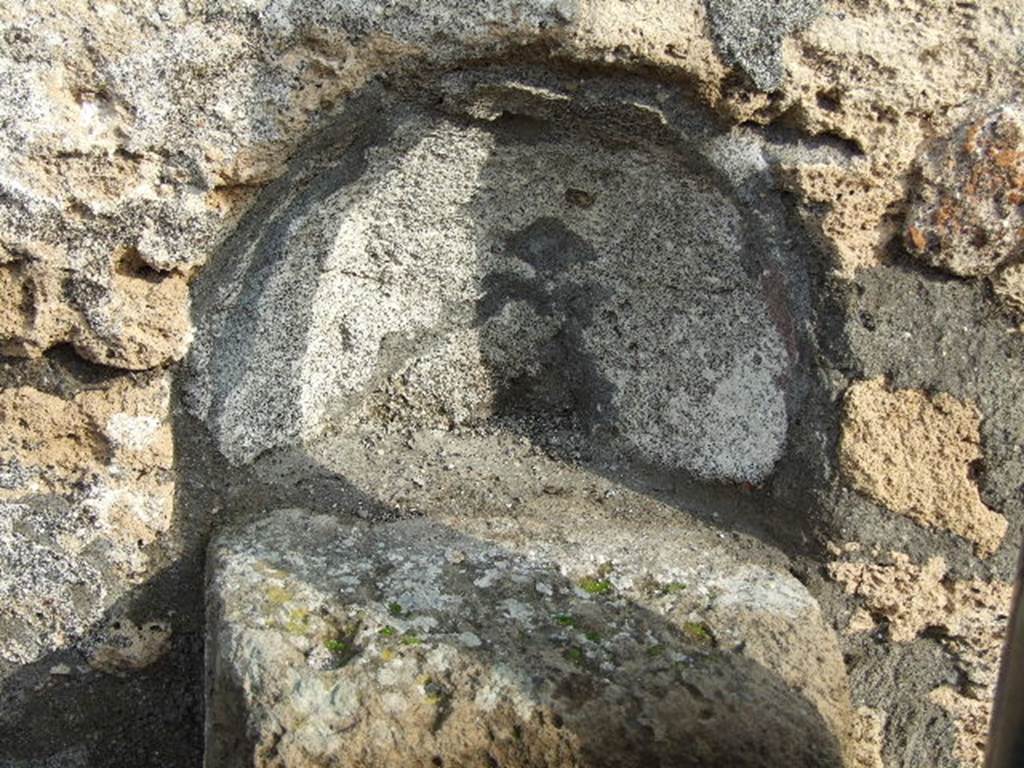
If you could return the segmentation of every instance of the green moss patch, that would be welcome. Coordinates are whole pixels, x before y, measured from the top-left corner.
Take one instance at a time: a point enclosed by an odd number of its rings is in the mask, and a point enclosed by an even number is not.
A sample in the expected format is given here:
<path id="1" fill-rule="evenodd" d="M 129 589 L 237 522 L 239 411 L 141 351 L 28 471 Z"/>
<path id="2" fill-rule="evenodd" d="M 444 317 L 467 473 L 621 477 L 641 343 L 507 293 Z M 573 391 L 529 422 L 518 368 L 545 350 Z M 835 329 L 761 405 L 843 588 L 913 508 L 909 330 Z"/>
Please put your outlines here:
<path id="1" fill-rule="evenodd" d="M 585 577 L 578 582 L 578 586 L 585 592 L 592 595 L 598 596 L 610 594 L 613 590 L 613 585 L 607 579 L 590 577 Z"/>
<path id="2" fill-rule="evenodd" d="M 682 628 L 684 634 L 692 640 L 705 645 L 714 645 L 716 641 L 713 633 L 708 625 L 702 622 L 697 622 L 689 621 L 683 623 Z"/>

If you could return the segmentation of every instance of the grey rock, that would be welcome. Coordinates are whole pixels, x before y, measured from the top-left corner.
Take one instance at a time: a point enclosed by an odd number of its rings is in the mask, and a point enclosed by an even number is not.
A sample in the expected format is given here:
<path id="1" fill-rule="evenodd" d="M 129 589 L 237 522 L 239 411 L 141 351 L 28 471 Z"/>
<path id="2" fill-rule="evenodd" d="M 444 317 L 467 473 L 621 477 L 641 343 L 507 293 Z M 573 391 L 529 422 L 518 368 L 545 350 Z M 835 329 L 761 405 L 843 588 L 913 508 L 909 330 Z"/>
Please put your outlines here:
<path id="1" fill-rule="evenodd" d="M 676 539 L 652 540 L 651 531 L 618 525 L 563 537 L 553 533 L 532 539 L 523 551 L 422 519 L 370 526 L 298 510 L 280 510 L 244 528 L 224 532 L 210 547 L 208 580 L 206 764 L 212 768 L 232 766 L 410 765 L 432 760 L 434 765 L 618 765 L 834 766 L 840 764 L 850 718 L 845 673 L 835 636 L 824 625 L 816 601 L 789 575 L 737 562 L 721 551 L 690 552 Z M 445 557 L 454 548 L 464 555 L 460 561 Z"/>
<path id="2" fill-rule="evenodd" d="M 0 592 L 6 597 L 0 612 L 0 659 L 4 662 L 27 663 L 36 660 L 52 649 L 84 635 L 101 616 L 110 592 L 116 590 L 115 584 L 102 567 L 103 557 L 91 557 L 76 550 L 75 541 L 86 542 L 89 523 L 82 512 L 54 499 L 36 499 L 28 503 L 0 502 L 0 561 L 4 566 L 0 575 Z"/>
<path id="3" fill-rule="evenodd" d="M 818 0 L 705 0 L 711 22 L 713 36 L 724 58 L 732 64 L 737 65 L 748 75 L 758 89 L 765 91 L 775 91 L 781 87 L 783 78 L 782 43 L 784 38 L 809 24 L 821 11 L 822 3 Z"/>

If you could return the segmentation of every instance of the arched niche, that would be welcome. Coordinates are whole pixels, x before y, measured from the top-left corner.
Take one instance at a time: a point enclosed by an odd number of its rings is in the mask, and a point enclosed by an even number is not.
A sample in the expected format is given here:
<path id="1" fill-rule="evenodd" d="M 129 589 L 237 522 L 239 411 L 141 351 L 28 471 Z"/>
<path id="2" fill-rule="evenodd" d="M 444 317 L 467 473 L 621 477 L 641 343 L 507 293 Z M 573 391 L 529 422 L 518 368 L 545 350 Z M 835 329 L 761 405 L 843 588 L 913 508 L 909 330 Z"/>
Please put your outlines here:
<path id="1" fill-rule="evenodd" d="M 666 86 L 621 78 L 575 77 L 494 68 L 450 74 L 403 87 L 372 88 L 350 104 L 334 130 L 293 162 L 289 175 L 271 185 L 196 287 L 196 334 L 187 389 L 192 410 L 206 421 L 222 453 L 235 463 L 374 421 L 411 429 L 472 425 L 512 415 L 570 421 L 580 430 L 619 447 L 635 460 L 703 481 L 757 484 L 769 476 L 786 447 L 788 429 L 805 390 L 804 355 L 808 330 L 806 256 L 786 232 L 782 205 L 773 185 L 764 142 L 751 134 L 725 128 Z"/>

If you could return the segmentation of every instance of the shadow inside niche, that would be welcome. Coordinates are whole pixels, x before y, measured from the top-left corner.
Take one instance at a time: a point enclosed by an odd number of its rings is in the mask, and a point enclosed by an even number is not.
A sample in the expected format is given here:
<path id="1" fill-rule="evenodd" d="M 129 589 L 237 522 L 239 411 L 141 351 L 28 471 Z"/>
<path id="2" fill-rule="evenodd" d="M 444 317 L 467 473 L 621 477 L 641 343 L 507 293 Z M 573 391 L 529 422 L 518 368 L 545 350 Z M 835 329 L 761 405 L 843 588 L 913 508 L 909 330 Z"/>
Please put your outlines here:
<path id="1" fill-rule="evenodd" d="M 172 628 L 168 648 L 154 663 L 142 669 L 126 669 L 123 675 L 90 669 L 81 644 L 58 650 L 20 668 L 0 682 L 0 765 L 4 768 L 115 768 L 173 766 L 198 766 L 202 764 L 202 663 L 203 643 L 202 548 L 197 541 L 189 545 L 185 554 L 112 605 L 84 634 L 85 641 L 127 619 L 142 627 L 157 620 Z"/>
<path id="2" fill-rule="evenodd" d="M 724 135 L 693 106 L 658 100 L 669 120 L 664 126 L 633 107 L 624 94 L 651 96 L 635 83 L 610 85 L 596 77 L 574 108 L 531 103 L 519 93 L 516 109 L 470 127 L 490 134 L 492 145 L 474 180 L 474 191 L 462 213 L 474 244 L 479 296 L 469 307 L 454 301 L 445 310 L 448 324 L 381 363 L 375 381 L 383 392 L 408 393 L 423 358 L 444 353 L 451 324 L 463 323 L 475 333 L 492 400 L 467 421 L 450 416 L 451 424 L 514 432 L 559 459 L 695 515 L 714 526 L 757 538 L 796 557 L 815 555 L 820 544 L 815 494 L 827 485 L 836 427 L 829 388 L 819 369 L 837 341 L 821 346 L 818 333 L 832 335 L 833 327 L 817 326 L 817 312 L 834 312 L 828 293 L 820 291 L 822 260 L 803 233 L 769 169 L 748 159 L 749 145 L 724 146 L 738 157 L 722 161 Z M 415 416 L 405 422 L 400 404 L 379 425 L 387 429 L 420 429 Z M 433 406 L 446 417 L 463 407 L 450 387 Z M 450 371 L 463 365 L 454 342 Z M 702 155 L 720 153 L 716 165 Z"/>
<path id="3" fill-rule="evenodd" d="M 517 90 L 519 110 L 481 121 L 436 105 L 465 98 L 465 93 L 390 92 L 372 88 L 346 106 L 346 115 L 294 159 L 288 175 L 270 185 L 194 286 L 196 326 L 210 328 L 192 361 L 212 385 L 189 398 L 206 414 L 221 446 L 244 461 L 300 437 L 308 409 L 334 433 L 362 409 L 379 412 L 364 424 L 370 433 L 437 427 L 505 430 L 625 486 L 660 499 L 721 528 L 756 537 L 797 557 L 816 553 L 815 493 L 826 483 L 835 428 L 820 363 L 813 293 L 817 255 L 806 241 L 761 157 L 729 136 L 696 105 L 661 98 L 649 81 L 595 77 L 576 93 L 577 107 L 541 97 L 539 106 Z M 420 305 L 402 281 L 446 290 L 456 243 L 443 228 L 452 225 L 470 240 L 461 268 L 474 273 L 476 298 L 454 295 L 441 298 L 431 323 L 383 330 L 373 363 L 352 351 L 386 314 L 413 315 Z M 460 208 L 386 236 L 387 228 L 430 208 L 448 174 L 473 189 Z M 415 368 L 430 355 L 445 374 L 427 386 L 431 424 L 407 416 L 411 377 L 433 375 Z M 486 393 L 449 380 L 466 370 L 460 347 L 467 333 L 476 335 Z M 422 153 L 427 145 L 449 164 L 443 170 L 401 178 L 401 153 Z M 348 221 L 345 244 L 309 225 L 329 200 Z M 485 134 L 489 153 L 476 168 L 478 145 L 431 146 L 437 133 Z M 361 200 L 376 173 L 396 178 L 376 207 Z M 360 392 L 347 391 L 344 374 L 374 368 Z M 557 75 L 516 70 L 511 75 L 559 88 Z M 468 396 L 492 401 L 467 418 L 454 416 Z M 425 243 L 417 268 L 403 275 L 413 243 Z M 664 124 L 636 105 L 653 103 L 667 115 Z M 312 237 L 324 245 L 316 252 L 291 247 Z M 497 67 L 481 77 L 492 85 L 507 73 Z M 358 293 L 366 304 L 335 309 Z M 349 279 L 320 293 L 321 280 Z M 309 364 L 320 384 L 301 381 Z M 718 168 L 702 156 L 719 153 Z M 372 318 L 359 327 L 360 312 Z"/>
<path id="4" fill-rule="evenodd" d="M 481 283 L 482 296 L 476 307 L 478 327 L 485 327 L 511 303 L 524 303 L 539 319 L 559 317 L 557 330 L 534 350 L 529 372 L 516 372 L 510 375 L 495 364 L 491 373 L 497 385 L 493 410 L 497 416 L 513 416 L 522 410 L 572 415 L 591 425 L 597 424 L 603 411 L 611 407 L 611 383 L 605 379 L 584 350 L 583 332 L 594 320 L 593 315 L 600 304 L 609 297 L 609 291 L 600 284 L 567 285 L 557 279 L 560 273 L 577 265 L 583 268 L 598 257 L 592 246 L 569 229 L 556 217 L 542 217 L 509 238 L 508 249 L 533 269 L 534 274 L 528 277 L 494 271 L 484 274 Z M 510 341 L 499 334 L 488 334 L 485 329 L 481 334 L 482 354 L 486 360 L 497 361 Z"/>

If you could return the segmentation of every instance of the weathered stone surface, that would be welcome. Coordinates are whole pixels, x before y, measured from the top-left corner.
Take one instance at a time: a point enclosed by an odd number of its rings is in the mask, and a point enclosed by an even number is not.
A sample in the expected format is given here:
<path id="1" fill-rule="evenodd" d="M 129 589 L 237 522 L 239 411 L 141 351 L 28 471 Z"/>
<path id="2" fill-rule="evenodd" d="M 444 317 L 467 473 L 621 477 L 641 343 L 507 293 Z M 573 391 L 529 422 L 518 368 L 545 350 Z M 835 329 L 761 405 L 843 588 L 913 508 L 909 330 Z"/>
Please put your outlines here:
<path id="1" fill-rule="evenodd" d="M 963 695 L 953 688 L 946 686 L 934 690 L 929 699 L 946 710 L 954 717 L 957 724 L 958 736 L 956 747 L 956 756 L 965 766 L 983 766 L 985 762 L 985 755 L 992 712 L 991 700 L 983 700 Z"/>
<path id="2" fill-rule="evenodd" d="M 771 240 L 771 210 L 756 218 L 744 213 L 745 197 L 768 179 L 758 146 L 705 133 L 665 92 L 662 105 L 595 83 L 579 96 L 562 84 L 530 84 L 486 76 L 446 80 L 445 99 L 482 119 L 468 125 L 405 104 L 375 108 L 404 118 L 350 129 L 389 137 L 374 146 L 357 145 L 306 183 L 303 195 L 272 195 L 209 284 L 220 287 L 199 291 L 200 332 L 193 354 L 192 407 L 207 421 L 229 459 L 245 463 L 266 449 L 310 439 L 328 426 L 383 412 L 409 426 L 456 426 L 506 411 L 575 412 L 589 425 L 608 427 L 646 461 L 714 480 L 757 482 L 767 477 L 783 449 L 791 404 L 796 406 L 800 382 L 796 361 L 800 330 L 799 263 L 790 268 Z M 642 140 L 644 130 L 701 143 L 705 160 L 693 157 L 694 144 L 674 148 Z M 598 109 L 614 117 L 605 131 L 580 133 L 574 126 Z M 501 111 L 513 109 L 518 119 L 500 119 Z"/>
<path id="3" fill-rule="evenodd" d="M 543 541 L 532 554 L 517 553 L 420 521 L 350 527 L 324 516 L 285 510 L 219 539 L 211 550 L 209 646 L 212 697 L 208 714 L 207 755 L 211 765 L 327 765 L 339 760 L 354 765 L 411 764 L 437 757 L 447 765 L 493 760 L 505 765 L 646 765 L 661 759 L 685 766 L 725 760 L 733 765 L 835 765 L 848 727 L 848 705 L 836 639 L 821 625 L 817 605 L 798 583 L 785 575 L 709 561 L 647 571 L 671 556 L 671 548 L 655 549 L 654 561 L 588 570 L 597 551 L 570 551 Z"/>
<path id="4" fill-rule="evenodd" d="M 37 356 L 55 344 L 70 343 L 83 358 L 108 365 L 137 370 L 155 367 L 181 357 L 191 339 L 187 282 L 182 274 L 158 272 L 142 262 L 138 250 L 123 250 L 114 255 L 109 271 L 101 268 L 93 277 L 67 277 L 76 272 L 66 255 L 39 244 L 13 244 L 5 247 L 0 241 L 0 292 L 13 299 L 0 309 L 0 352 L 20 356 Z"/>
<path id="5" fill-rule="evenodd" d="M 972 475 L 974 462 L 980 459 L 980 415 L 975 407 L 944 394 L 931 395 L 915 390 L 890 390 L 881 378 L 854 383 L 845 394 L 840 449 L 840 468 L 850 485 L 894 511 L 908 516 L 923 525 L 948 530 L 974 543 L 981 556 L 990 555 L 1000 545 L 1007 528 L 1005 518 L 987 507 L 982 501 Z"/>
<path id="6" fill-rule="evenodd" d="M 456 65 L 467 57 L 494 56 L 537 43 L 560 49 L 567 58 L 595 62 L 638 56 L 656 66 L 687 69 L 710 88 L 727 70 L 704 35 L 704 7 L 696 0 L 666 6 L 663 0 L 623 9 L 546 0 L 437 5 L 342 3 L 325 10 L 319 3 L 217 2 L 213 6 L 132 2 L 99 7 L 72 1 L 11 4 L 0 11 L 6 45 L 0 57 L 0 102 L 5 126 L 0 151 L 4 195 L 0 215 L 4 244 L 37 243 L 49 253 L 32 276 L 5 274 L 4 279 L 52 297 L 2 320 L 2 342 L 9 353 L 28 354 L 71 340 L 91 359 L 133 370 L 163 364 L 183 355 L 187 307 L 178 281 L 204 262 L 254 188 L 279 174 L 299 142 L 343 99 L 382 71 Z M 147 266 L 165 274 L 159 295 L 126 295 L 116 279 L 115 254 L 132 249 Z M 50 293 L 52 281 L 83 285 L 75 299 Z"/>
<path id="7" fill-rule="evenodd" d="M 82 637 L 131 584 L 147 573 L 148 559 L 145 548 L 169 528 L 173 506 L 172 447 L 168 417 L 169 381 L 159 376 L 146 385 L 119 378 L 104 388 L 84 391 L 69 401 L 28 387 L 0 390 L 0 578 L 6 599 L 0 607 L 0 655 L 7 661 L 27 662 Z"/>
<path id="8" fill-rule="evenodd" d="M 946 565 L 941 557 L 934 557 L 922 565 L 913 564 L 903 553 L 892 553 L 889 561 L 877 564 L 858 561 L 841 561 L 830 565 L 831 574 L 851 593 L 863 597 L 869 610 L 886 621 L 889 635 L 896 642 L 908 642 L 930 627 L 943 627 L 959 645 L 958 655 L 966 665 L 970 683 L 988 691 L 995 684 L 1002 635 L 1010 604 L 1012 585 L 1004 582 L 955 581 L 946 577 Z"/>
<path id="9" fill-rule="evenodd" d="M 831 163 L 799 163 L 783 167 L 784 182 L 799 195 L 806 207 L 807 223 L 824 249 L 834 254 L 835 271 L 851 278 L 857 270 L 877 265 L 884 247 L 899 230 L 887 214 L 902 194 L 902 186 L 889 174 L 879 172 L 863 160 L 857 160 L 847 165 Z"/>
<path id="10" fill-rule="evenodd" d="M 722 361 L 735 362 L 744 343 L 762 357 L 739 365 L 741 388 L 700 356 L 659 359 L 673 339 L 650 333 L 626 378 L 634 392 L 585 392 L 577 406 L 618 398 L 621 407 L 600 412 L 642 459 L 711 480 L 765 480 L 785 440 L 833 445 L 832 411 L 796 412 L 799 387 L 783 377 L 821 365 L 822 400 L 832 403 L 852 370 L 891 374 L 900 387 L 947 391 L 977 405 L 985 432 L 984 500 L 1018 526 L 1021 465 L 1017 402 L 990 381 L 1020 357 L 1020 348 L 986 311 L 982 286 L 878 262 L 902 234 L 915 159 L 925 149 L 925 166 L 962 146 L 949 141 L 993 105 L 1020 103 L 1024 5 L 1017 0 L 946 4 L 923 0 L 773 4 L 712 0 L 413 2 L 385 3 L 254 0 L 84 2 L 80 0 L 28 0 L 0 8 L 0 353 L 35 358 L 54 345 L 69 345 L 84 359 L 124 369 L 158 368 L 182 357 L 190 343 L 188 284 L 268 181 L 282 176 L 332 124 L 343 131 L 354 95 L 368 86 L 439 97 L 434 125 L 454 124 L 453 135 L 501 134 L 485 125 L 519 123 L 520 134 L 591 91 L 593 80 L 571 80 L 598 70 L 619 86 L 634 76 L 662 84 L 635 102 L 626 137 L 662 147 L 680 89 L 699 103 L 701 131 L 721 119 L 707 145 L 696 131 L 685 136 L 683 153 L 751 194 L 741 199 L 687 166 L 674 184 L 656 177 L 658 152 L 643 173 L 608 181 L 619 200 L 664 212 L 649 195 L 629 196 L 627 181 L 674 195 L 685 186 L 701 188 L 706 205 L 760 220 L 777 194 L 767 194 L 758 155 L 780 171 L 796 212 L 829 260 L 804 252 L 772 265 L 784 277 L 814 271 L 826 344 L 855 338 L 847 360 L 813 352 L 795 361 L 779 321 L 800 303 L 751 269 L 737 281 L 678 291 L 641 270 L 616 284 L 614 269 L 599 276 L 618 292 L 650 296 L 650 305 L 617 313 L 648 330 L 682 306 L 699 310 L 685 329 L 700 338 L 724 336 Z M 159 543 L 170 507 L 170 462 L 166 457 L 132 463 L 77 397 L 73 406 L 22 391 L 6 403 L 53 446 L 51 454 L 13 428 L 0 473 L 4 591 L 15 595 L 0 625 L 6 657 L 26 662 L 70 641 L 154 568 L 138 541 Z M 424 336 L 383 335 L 379 363 L 352 408 L 312 384 L 332 385 L 333 363 L 352 360 L 331 350 L 330 293 L 318 294 L 317 341 L 295 336 L 295 348 L 313 351 L 290 368 L 269 355 L 266 404 L 245 381 L 208 411 L 225 453 L 250 458 L 268 445 L 294 442 L 293 425 L 332 428 L 349 415 L 365 431 L 465 424 L 514 400 L 553 415 L 581 368 L 562 364 L 559 336 L 576 343 L 577 308 L 558 303 L 596 261 L 580 263 L 550 280 L 534 267 L 530 298 L 504 301 L 483 287 L 486 269 L 472 277 L 500 308 L 478 327 L 445 317 Z M 625 111 L 601 108 L 604 90 L 542 158 L 576 157 L 601 141 L 590 165 L 547 173 L 574 179 L 561 205 L 578 218 L 614 209 L 579 178 L 618 162 L 604 139 Z M 957 574 L 1010 574 L 1010 546 L 981 563 L 954 543 L 883 514 L 922 563 L 940 548 Z M 983 513 L 960 464 L 954 477 L 960 505 L 948 515 L 983 554 L 998 543 L 1001 520 Z M 117 765 L 114 752 L 40 739 L 37 760 L 26 746 L 4 765 Z M 912 695 L 890 681 L 879 706 L 891 713 L 886 753 L 908 761 L 935 733 L 904 728 L 899 709 Z M 409 172 L 459 163 L 458 157 L 414 166 L 384 135 L 372 135 L 380 156 L 365 156 L 397 180 L 450 181 L 447 175 Z M 446 73 L 500 65 L 558 74 L 518 76 L 471 94 L 438 85 Z M 651 386 L 661 377 L 673 385 L 687 374 L 695 402 L 678 401 L 682 431 L 704 422 L 715 427 L 674 444 L 668 399 Z M 1017 313 L 1024 304 L 1018 255 L 986 273 L 998 297 Z M 1014 232 L 998 230 L 975 254 L 966 234 L 955 243 L 957 269 L 982 269 Z M 604 373 L 623 371 L 604 316 L 580 346 L 606 360 Z M 716 325 L 709 315 L 734 318 L 739 305 L 746 322 L 766 329 L 754 343 Z M 747 242 L 797 252 L 790 232 L 756 228 Z M 593 238 L 560 213 L 551 243 L 590 243 Z M 298 302 L 281 301 L 259 322 L 281 334 Z M 980 150 L 954 166 L 1009 181 Z M 734 271 L 736 253 L 709 236 L 702 252 Z M 133 767 L 176 762 L 138 748 L 119 757 Z M 842 319 L 831 300 L 867 287 L 857 311 Z M 378 183 L 355 208 L 364 224 L 369 203 L 394 204 Z M 936 741 L 920 764 L 953 765 L 952 751 Z M 485 202 L 493 178 L 458 179 Z M 965 712 L 977 703 L 953 692 L 933 697 Z M 1000 204 L 998 197 L 978 197 L 961 221 Z M 528 221 L 507 245 L 544 240 Z M 360 287 L 373 311 L 394 307 L 368 286 Z M 513 382 L 493 375 L 507 362 L 529 373 Z M 903 320 L 927 304 L 928 333 Z M 435 255 L 444 248 L 413 233 L 409 244 Z M 941 172 L 921 188 L 933 191 L 959 177 Z M 805 510 L 809 531 L 828 515 L 813 505 Z M 227 472 L 205 489 L 213 496 L 237 477 Z M 529 151 L 507 145 L 493 154 L 512 161 Z M 473 164 L 480 145 L 452 142 Z M 445 150 L 445 137 L 424 136 L 423 147 Z M 387 245 L 389 232 L 368 231 L 365 241 Z M 871 291 L 871 281 L 901 286 L 885 294 Z M 392 487 L 388 508 L 410 506 Z M 331 233 L 305 221 L 295 233 Z M 313 283 L 345 287 L 345 281 L 326 275 Z M 831 268 L 849 282 L 817 280 Z M 487 257 L 486 270 L 506 259 L 505 252 Z M 389 290 L 402 282 L 371 272 Z M 986 718 L 972 719 L 976 742 Z M 989 114 L 982 136 L 1001 121 Z M 264 375 L 255 364 L 241 378 Z M 367 472 L 360 487 L 378 487 Z M 709 503 L 716 514 L 733 504 Z M 930 489 L 913 498 L 940 498 Z"/>
<path id="11" fill-rule="evenodd" d="M 964 765 L 981 766 L 984 762 L 984 752 L 1013 590 L 1012 584 L 1000 581 L 956 580 L 947 577 L 946 564 L 941 557 L 934 557 L 922 565 L 915 564 L 904 553 L 891 553 L 888 559 L 878 562 L 855 560 L 836 561 L 829 565 L 830 573 L 848 592 L 861 598 L 872 615 L 887 625 L 889 637 L 896 642 L 909 642 L 928 630 L 939 629 L 944 633 L 946 650 L 956 661 L 963 682 L 956 689 L 946 686 L 936 688 L 928 697 L 953 715 L 958 729 L 957 754 Z"/>
<path id="12" fill-rule="evenodd" d="M 612 534 L 614 543 L 536 539 L 528 552 L 516 552 L 421 519 L 373 526 L 341 524 L 333 518 L 294 510 L 274 512 L 243 530 L 225 533 L 211 546 L 208 653 L 211 694 L 207 716 L 207 759 L 211 766 L 409 764 L 432 760 L 445 764 L 560 765 L 839 765 L 851 721 L 841 660 L 834 635 L 822 624 L 817 604 L 793 578 L 761 568 L 728 563 L 717 553 L 696 554 L 670 565 L 678 551 L 668 542 L 632 541 L 637 558 L 592 565 L 631 538 L 621 527 Z"/>
<path id="13" fill-rule="evenodd" d="M 924 262 L 961 276 L 986 276 L 1004 264 L 1024 254 L 1024 110 L 1012 104 L 967 121 L 955 133 L 929 150 L 920 161 L 921 180 L 914 188 L 914 202 L 905 223 L 904 240 L 909 251 Z"/>
<path id="14" fill-rule="evenodd" d="M 884 726 L 885 718 L 884 713 L 869 707 L 861 706 L 856 709 L 852 739 L 854 746 L 850 756 L 850 761 L 851 768 L 885 768 L 881 752 L 884 739 Z"/>
<path id="15" fill-rule="evenodd" d="M 924 0 L 873 4 L 846 2 L 829 6 L 804 29 L 783 42 L 783 58 L 786 74 L 781 92 L 771 98 L 740 92 L 730 100 L 737 113 L 761 121 L 783 114 L 808 134 L 837 141 L 851 153 L 851 163 L 829 168 L 813 162 L 793 164 L 793 183 L 801 196 L 807 195 L 806 215 L 809 226 L 820 231 L 824 245 L 834 252 L 836 272 L 852 277 L 858 269 L 878 264 L 903 221 L 908 182 L 921 143 L 930 135 L 949 135 L 958 123 L 968 118 L 978 101 L 1017 100 L 1023 66 L 1019 53 L 1024 8 L 1012 0 L 949 8 Z"/>
<path id="16" fill-rule="evenodd" d="M 769 122 L 785 114 L 807 133 L 841 137 L 866 154 L 839 172 L 836 190 L 808 189 L 825 200 L 807 213 L 835 247 L 840 270 L 873 263 L 885 242 L 921 134 L 918 117 L 924 115 L 939 134 L 962 119 L 970 94 L 1006 99 L 1021 76 L 1017 37 L 1006 30 L 1021 29 L 1022 11 L 1016 0 L 1002 0 L 949 13 L 926 2 L 843 6 L 815 14 L 817 3 L 787 2 L 765 12 L 763 3 L 717 2 L 646 0 L 642 3 L 488 2 L 467 9 L 464 4 L 333 5 L 329 11 L 312 2 L 217 2 L 215 6 L 134 2 L 105 6 L 36 0 L 5 6 L 0 17 L 6 44 L 0 58 L 0 102 L 6 127 L 1 142 L 3 246 L 46 253 L 37 268 L 5 271 L 2 280 L 39 291 L 46 300 L 0 319 L 5 349 L 16 354 L 37 354 L 40 348 L 71 340 L 91 359 L 126 368 L 149 368 L 184 354 L 182 275 L 203 263 L 257 186 L 280 174 L 294 149 L 331 115 L 332 108 L 380 72 L 454 66 L 467 59 L 499 58 L 517 50 L 533 58 L 538 43 L 565 60 L 625 67 L 648 66 L 689 82 L 701 99 L 735 119 Z M 150 291 L 115 280 L 117 255 L 130 250 L 165 278 Z M 746 68 L 760 88 L 778 89 L 774 96 L 735 87 L 709 30 L 726 58 Z M 51 286 L 62 277 L 81 287 L 59 299 Z"/>
<path id="17" fill-rule="evenodd" d="M 1004 305 L 1019 315 L 1024 315 L 1024 263 L 1018 263 L 1009 265 L 1002 269 L 993 277 L 991 281 L 994 292 Z"/>

